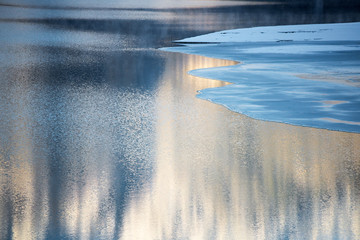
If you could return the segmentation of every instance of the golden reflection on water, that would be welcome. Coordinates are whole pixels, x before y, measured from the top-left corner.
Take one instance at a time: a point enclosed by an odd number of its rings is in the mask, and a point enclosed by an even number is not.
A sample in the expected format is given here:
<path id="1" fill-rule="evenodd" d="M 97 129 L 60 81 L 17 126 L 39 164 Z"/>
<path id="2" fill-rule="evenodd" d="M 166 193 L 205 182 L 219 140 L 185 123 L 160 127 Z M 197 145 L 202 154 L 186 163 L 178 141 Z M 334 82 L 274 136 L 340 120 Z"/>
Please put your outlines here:
<path id="1" fill-rule="evenodd" d="M 113 121 L 117 121 L 118 117 L 109 106 L 112 102 L 107 99 L 117 96 L 105 90 L 88 88 L 85 92 L 68 92 L 65 115 L 73 122 L 65 130 L 73 134 L 64 135 L 63 144 L 67 145 L 61 152 L 64 162 L 60 170 L 61 176 L 54 176 L 53 168 L 48 160 L 47 142 L 37 138 L 40 134 L 30 127 L 34 120 L 25 107 L 38 96 L 36 91 L 13 108 L 16 121 L 3 139 L 12 139 L 1 143 L 0 162 L 0 196 L 7 201 L 0 201 L 0 226 L 2 235 L 10 230 L 14 239 L 44 239 L 54 226 L 61 229 L 65 236 L 84 239 L 100 236 L 104 239 L 118 238 L 125 239 L 323 239 L 335 237 L 339 239 L 356 239 L 360 234 L 360 148 L 360 134 L 343 133 L 253 120 L 206 101 L 194 97 L 196 91 L 205 88 L 223 86 L 227 83 L 188 76 L 187 70 L 232 64 L 233 62 L 172 53 L 167 55 L 166 66 L 154 100 L 156 120 L 153 133 L 149 133 L 142 125 L 137 126 L 144 116 L 131 116 L 132 112 L 127 113 L 131 124 L 127 137 L 132 148 L 127 155 L 127 160 L 153 158 L 154 168 L 150 181 L 137 192 L 128 196 L 122 220 L 118 220 L 116 211 L 118 202 L 114 198 L 114 186 L 119 187 L 114 179 L 124 173 L 116 172 L 113 149 L 119 143 L 114 133 Z M 143 98 L 141 103 L 132 99 L 129 104 L 140 112 L 149 111 L 148 105 L 142 104 L 154 99 Z M 12 96 L 20 96 L 32 86 L 14 84 Z M 137 139 L 153 137 L 154 146 L 143 143 Z M 141 152 L 141 149 L 153 148 L 155 153 L 153 157 L 147 154 L 152 150 Z M 55 201 L 58 209 L 57 213 L 52 212 Z M 61 179 L 61 184 L 55 189 L 57 179 Z M 27 82 L 23 75 L 22 82 Z"/>
<path id="2" fill-rule="evenodd" d="M 47 170 L 38 171 L 37 166 L 41 165 L 44 159 L 38 158 L 35 163 L 36 153 L 34 152 L 35 144 L 32 140 L 33 134 L 32 130 L 28 126 L 33 120 L 30 114 L 26 111 L 27 99 L 21 96 L 22 88 L 29 86 L 25 80 L 23 86 L 14 85 L 10 92 L 0 91 L 0 97 L 2 98 L 4 94 L 14 95 L 18 97 L 15 108 L 11 109 L 12 111 L 3 113 L 4 115 L 9 114 L 13 117 L 14 121 L 7 125 L 8 129 L 1 131 L 0 138 L 0 239 L 7 239 L 3 235 L 9 227 L 12 229 L 12 235 L 13 239 L 29 239 L 36 238 L 41 239 L 44 237 L 46 226 L 48 222 L 47 182 L 36 182 L 35 173 L 40 178 L 45 177 Z M 25 57 L 31 55 L 31 52 L 24 49 L 23 53 Z M 33 73 L 24 71 L 23 73 L 24 79 Z M 6 124 L 6 118 L 1 118 L 2 124 Z M 3 88 L 6 83 L 2 83 Z M 6 111 L 8 109 L 2 109 L 2 111 Z"/>
<path id="3" fill-rule="evenodd" d="M 289 239 L 327 239 L 335 237 L 339 239 L 354 239 L 360 236 L 360 190 L 358 182 L 360 171 L 360 135 L 287 125 L 253 120 L 204 101 L 183 99 L 179 101 L 172 93 L 171 80 L 160 86 L 158 106 L 156 171 L 150 187 L 143 192 L 140 198 L 132 201 L 125 213 L 123 239 Z M 193 55 L 188 62 L 196 64 L 182 65 L 184 69 L 178 69 L 177 74 L 183 75 L 186 70 L 207 67 L 195 65 L 199 62 Z M 205 88 L 207 80 L 192 78 L 190 90 Z M 186 109 L 185 114 L 176 116 L 178 107 Z M 165 74 L 164 78 L 175 77 Z M 217 85 L 217 81 L 211 83 Z"/>

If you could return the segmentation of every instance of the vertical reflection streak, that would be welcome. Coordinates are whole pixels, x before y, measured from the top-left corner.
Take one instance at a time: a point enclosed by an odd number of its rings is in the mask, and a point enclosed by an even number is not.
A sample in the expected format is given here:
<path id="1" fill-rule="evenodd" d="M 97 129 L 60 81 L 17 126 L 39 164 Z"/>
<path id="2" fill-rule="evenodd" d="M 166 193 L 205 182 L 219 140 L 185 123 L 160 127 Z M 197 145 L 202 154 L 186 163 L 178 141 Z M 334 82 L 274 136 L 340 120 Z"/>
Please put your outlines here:
<path id="1" fill-rule="evenodd" d="M 325 239 L 334 236 L 341 238 L 352 238 L 359 232 L 358 217 L 359 192 L 351 175 L 359 176 L 359 160 L 360 152 L 354 146 L 360 143 L 360 134 L 354 134 L 299 127 L 276 123 L 257 121 L 229 111 L 205 101 L 185 97 L 179 98 L 175 89 L 181 89 L 183 95 L 188 96 L 195 91 L 217 83 L 197 78 L 190 78 L 187 84 L 179 85 L 189 69 L 208 67 L 205 63 L 207 59 L 195 59 L 195 56 L 178 57 L 176 64 L 170 63 L 178 68 L 168 70 L 171 74 L 164 73 L 164 79 L 173 77 L 179 79 L 176 88 L 168 80 L 161 85 L 157 105 L 158 110 L 156 167 L 151 188 L 144 191 L 141 198 L 131 202 L 125 217 L 123 239 L 277 239 L 281 238 L 310 239 Z"/>
<path id="2" fill-rule="evenodd" d="M 37 137 L 37 133 L 32 127 L 35 121 L 32 115 L 32 110 L 27 108 L 29 103 L 33 102 L 35 96 L 32 94 L 24 94 L 32 88 L 27 79 L 32 75 L 32 71 L 24 72 L 20 74 L 16 72 L 10 72 L 10 74 L 21 76 L 23 82 L 20 85 L 15 82 L 3 82 L 0 94 L 1 99 L 5 99 L 4 95 L 16 96 L 16 100 L 13 99 L 1 102 L 0 108 L 9 114 L 1 118 L 2 123 L 8 123 L 6 128 L 0 125 L 0 171 L 1 185 L 0 194 L 1 198 L 0 211 L 3 220 L 1 226 L 2 239 L 10 238 L 17 239 L 45 239 L 45 228 L 48 223 L 48 186 L 47 181 L 43 181 L 48 174 L 47 167 L 43 165 L 45 160 L 43 149 L 39 149 L 36 142 L 32 141 Z M 23 53 L 25 57 L 32 54 L 30 50 L 24 49 Z"/>

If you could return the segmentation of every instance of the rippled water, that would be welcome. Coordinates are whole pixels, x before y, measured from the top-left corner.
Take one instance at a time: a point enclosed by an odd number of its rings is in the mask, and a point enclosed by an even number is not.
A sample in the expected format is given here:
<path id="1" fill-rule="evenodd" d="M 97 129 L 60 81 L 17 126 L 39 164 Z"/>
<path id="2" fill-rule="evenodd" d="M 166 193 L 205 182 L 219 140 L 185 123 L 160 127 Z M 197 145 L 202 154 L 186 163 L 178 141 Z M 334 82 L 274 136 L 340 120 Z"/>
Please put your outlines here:
<path id="1" fill-rule="evenodd" d="M 308 12 L 265 6 L 248 7 L 185 9 L 72 9 L 53 7 L 15 7 L 1 5 L 0 30 L 0 239 L 310 239 L 356 239 L 360 234 L 360 183 L 360 135 L 256 121 L 195 97 L 196 91 L 206 88 L 223 86 L 223 82 L 192 77 L 186 73 L 193 69 L 228 65 L 234 62 L 159 51 L 157 48 L 171 45 L 170 41 L 217 30 L 267 24 L 300 23 L 311 21 L 343 21 L 359 18 L 356 12 L 331 12 L 320 17 Z"/>

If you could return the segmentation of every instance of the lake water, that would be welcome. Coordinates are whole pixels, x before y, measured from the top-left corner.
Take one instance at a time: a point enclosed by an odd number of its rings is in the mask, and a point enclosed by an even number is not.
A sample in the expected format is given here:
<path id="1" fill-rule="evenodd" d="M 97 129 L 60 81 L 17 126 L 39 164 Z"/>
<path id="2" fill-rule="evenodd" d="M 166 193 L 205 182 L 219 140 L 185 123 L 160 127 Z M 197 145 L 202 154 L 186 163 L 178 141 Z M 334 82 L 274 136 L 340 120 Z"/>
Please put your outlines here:
<path id="1" fill-rule="evenodd" d="M 0 239 L 313 239 L 358 239 L 360 233 L 360 134 L 337 132 L 254 120 L 209 102 L 196 98 L 196 91 L 206 88 L 224 86 L 224 82 L 193 77 L 187 74 L 188 70 L 234 64 L 234 62 L 161 51 L 157 48 L 171 46 L 171 41 L 214 31 L 251 26 L 307 23 L 360 21 L 360 13 L 355 9 L 334 9 L 315 14 L 313 10 L 282 5 L 241 5 L 237 2 L 201 2 L 202 7 L 196 7 L 200 2 L 143 2 L 130 5 L 124 2 L 110 1 L 104 5 L 96 1 L 72 3 L 55 1 L 49 5 L 44 1 L 18 1 L 0 3 Z"/>

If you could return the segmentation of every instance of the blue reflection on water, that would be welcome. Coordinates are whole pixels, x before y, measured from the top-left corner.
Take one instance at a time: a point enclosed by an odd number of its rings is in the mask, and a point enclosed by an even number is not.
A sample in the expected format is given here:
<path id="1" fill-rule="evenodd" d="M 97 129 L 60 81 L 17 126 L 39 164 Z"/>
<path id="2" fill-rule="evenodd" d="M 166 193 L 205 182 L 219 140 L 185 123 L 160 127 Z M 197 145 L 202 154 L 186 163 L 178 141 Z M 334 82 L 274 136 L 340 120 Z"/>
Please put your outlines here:
<path id="1" fill-rule="evenodd" d="M 360 97 L 359 79 L 360 53 L 358 43 L 351 42 L 289 43 L 270 43 L 208 44 L 198 44 L 164 49 L 170 51 L 189 53 L 242 62 L 238 65 L 211 69 L 192 70 L 190 74 L 206 78 L 217 79 L 233 83 L 222 88 L 201 90 L 198 97 L 223 105 L 232 110 L 257 119 L 280 122 L 304 126 L 352 132 L 360 132 Z M 265 49 L 274 49 L 281 49 L 268 54 Z M 282 53 L 283 49 L 291 49 L 288 53 Z M 295 53 L 300 48 L 304 48 L 303 52 Z M 309 47 L 314 52 L 306 52 Z M 352 77 L 357 80 L 351 81 Z M 339 46 L 343 48 L 336 50 Z"/>

